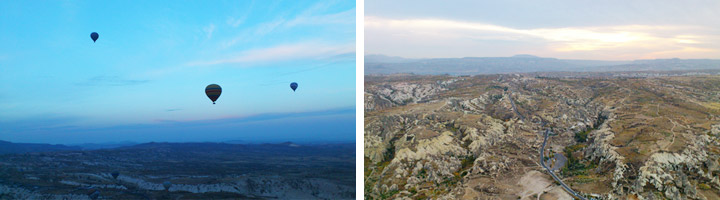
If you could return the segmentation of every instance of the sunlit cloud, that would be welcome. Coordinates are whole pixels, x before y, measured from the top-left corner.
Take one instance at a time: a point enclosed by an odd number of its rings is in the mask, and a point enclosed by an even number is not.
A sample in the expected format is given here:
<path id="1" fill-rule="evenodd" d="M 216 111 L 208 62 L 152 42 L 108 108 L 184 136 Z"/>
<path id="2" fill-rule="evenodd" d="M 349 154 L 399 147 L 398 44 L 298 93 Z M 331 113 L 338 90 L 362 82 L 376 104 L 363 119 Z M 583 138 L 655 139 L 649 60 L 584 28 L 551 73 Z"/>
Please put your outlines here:
<path id="1" fill-rule="evenodd" d="M 652 55 L 665 55 L 659 52 L 667 52 L 672 49 L 672 52 L 683 54 L 693 52 L 716 52 L 719 45 L 720 37 L 709 34 L 716 30 L 705 27 L 677 25 L 658 26 L 640 25 L 602 26 L 549 28 L 521 29 L 486 23 L 458 21 L 441 19 L 390 19 L 371 16 L 366 16 L 365 21 L 366 34 L 371 36 L 365 40 L 368 44 L 368 53 L 386 53 L 381 51 L 385 42 L 401 41 L 410 47 L 424 43 L 434 42 L 436 48 L 452 48 L 452 45 L 459 43 L 471 43 L 479 40 L 511 43 L 519 49 L 527 48 L 531 46 L 539 52 L 549 55 L 560 55 L 564 52 L 591 51 L 606 51 L 636 49 L 635 53 L 625 54 L 629 57 L 646 57 Z M 448 46 L 442 45 L 443 40 L 447 42 Z M 484 56 L 482 55 L 464 55 L 468 56 Z M 375 37 L 380 35 L 385 36 L 381 38 Z M 709 46 L 716 46 L 716 48 L 706 47 Z M 381 52 L 372 52 L 377 50 Z"/>

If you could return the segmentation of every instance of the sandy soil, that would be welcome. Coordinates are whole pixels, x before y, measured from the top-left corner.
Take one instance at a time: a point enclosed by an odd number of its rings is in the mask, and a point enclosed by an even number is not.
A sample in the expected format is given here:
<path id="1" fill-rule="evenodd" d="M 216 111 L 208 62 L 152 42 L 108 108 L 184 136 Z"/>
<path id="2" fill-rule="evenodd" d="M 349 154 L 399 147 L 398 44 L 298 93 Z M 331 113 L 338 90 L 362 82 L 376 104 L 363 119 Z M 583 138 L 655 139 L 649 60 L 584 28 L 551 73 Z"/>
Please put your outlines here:
<path id="1" fill-rule="evenodd" d="M 561 186 L 555 186 L 549 191 L 547 191 L 547 193 L 542 194 L 539 199 L 542 200 L 573 200 L 572 196 L 567 193 Z"/>
<path id="2" fill-rule="evenodd" d="M 550 176 L 539 171 L 534 170 L 528 172 L 520 179 L 518 183 L 522 188 L 522 192 L 520 193 L 521 199 L 534 200 L 543 195 L 548 196 L 544 198 L 555 199 L 573 199 L 562 188 L 553 184 L 553 181 Z M 544 193 L 547 191 L 546 195 Z"/>

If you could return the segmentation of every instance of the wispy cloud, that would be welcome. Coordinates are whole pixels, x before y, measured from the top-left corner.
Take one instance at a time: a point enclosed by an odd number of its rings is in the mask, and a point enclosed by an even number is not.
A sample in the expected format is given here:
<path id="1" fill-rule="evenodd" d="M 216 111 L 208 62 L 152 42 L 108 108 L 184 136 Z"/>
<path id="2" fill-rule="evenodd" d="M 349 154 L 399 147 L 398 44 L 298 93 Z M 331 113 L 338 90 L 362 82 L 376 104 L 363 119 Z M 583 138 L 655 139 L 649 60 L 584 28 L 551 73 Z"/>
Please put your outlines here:
<path id="1" fill-rule="evenodd" d="M 233 63 L 259 63 L 310 59 L 310 60 L 325 59 L 331 58 L 339 55 L 353 53 L 355 52 L 355 43 L 337 44 L 325 44 L 321 42 L 301 42 L 303 43 L 286 44 L 265 48 L 254 49 L 243 51 L 231 57 L 206 61 L 200 61 L 188 63 L 188 65 L 195 66 L 203 66 Z"/>
<path id="2" fill-rule="evenodd" d="M 325 59 L 326 62 L 319 64 L 315 64 L 310 67 L 304 68 L 299 68 L 296 70 L 291 71 L 282 73 L 278 73 L 273 76 L 274 79 L 269 79 L 263 83 L 259 83 L 258 86 L 266 86 L 283 84 L 287 84 L 287 80 L 282 80 L 278 79 L 289 75 L 298 74 L 307 72 L 321 69 L 333 66 L 337 66 L 342 63 L 349 64 L 349 66 L 354 66 L 355 57 L 355 53 L 342 54 L 338 55 Z"/>
<path id="3" fill-rule="evenodd" d="M 227 25 L 231 26 L 232 27 L 237 27 L 242 24 L 247 20 L 247 15 L 245 15 L 243 16 L 238 18 L 230 17 L 226 20 Z"/>
<path id="4" fill-rule="evenodd" d="M 76 116 L 69 116 L 62 114 L 46 113 L 42 115 L 31 116 L 27 118 L 11 120 L 0 120 L 0 124 L 3 128 L 0 133 L 14 133 L 26 131 L 44 130 L 53 129 L 62 129 L 70 127 L 74 127 L 76 123 L 82 120 L 82 117 Z"/>
<path id="5" fill-rule="evenodd" d="M 352 9 L 340 12 L 322 15 L 301 15 L 291 20 L 287 21 L 285 25 L 289 27 L 301 25 L 312 25 L 335 24 L 355 24 L 355 9 Z"/>
<path id="6" fill-rule="evenodd" d="M 322 110 L 307 111 L 289 112 L 281 112 L 267 113 L 248 115 L 232 115 L 226 116 L 210 119 L 191 119 L 179 120 L 157 119 L 152 121 L 161 122 L 195 123 L 202 124 L 206 123 L 227 122 L 252 122 L 269 120 L 289 118 L 303 118 L 317 116 L 329 116 L 351 114 L 355 113 L 355 108 L 351 107 L 340 107 L 336 108 Z"/>
<path id="7" fill-rule="evenodd" d="M 85 81 L 81 83 L 77 83 L 76 85 L 85 86 L 124 86 L 137 85 L 147 83 L 150 81 L 148 80 L 139 80 L 127 79 L 121 78 L 117 76 L 112 76 L 100 75 L 102 76 L 97 76 L 90 78 Z"/>
<path id="8" fill-rule="evenodd" d="M 676 49 L 692 51 L 720 52 L 718 48 L 709 48 L 701 44 L 711 44 L 720 45 L 720 37 L 708 34 L 719 30 L 712 30 L 706 27 L 676 25 L 660 26 L 638 25 L 552 28 L 518 29 L 494 24 L 437 19 L 390 19 L 368 16 L 365 19 L 366 35 L 385 35 L 385 38 L 370 37 L 366 39 L 373 44 L 382 44 L 386 41 L 397 40 L 402 40 L 406 43 L 425 43 L 429 41 L 447 42 L 450 46 L 454 42 L 479 40 L 490 41 L 503 41 L 525 43 L 531 44 L 535 46 L 542 45 L 545 51 L 562 52 L 593 51 L 628 49 L 638 49 L 637 53 L 630 55 L 636 57 L 645 57 L 654 53 L 671 49 Z M 369 52 L 383 47 L 369 45 Z"/>
<path id="9" fill-rule="evenodd" d="M 247 29 L 231 39 L 223 43 L 222 48 L 228 48 L 242 41 L 249 40 L 249 38 L 258 38 L 273 32 L 287 30 L 295 27 L 312 26 L 319 26 L 339 24 L 355 24 L 355 10 L 354 8 L 342 11 L 329 13 L 323 13 L 335 3 L 329 2 L 320 2 L 309 8 L 297 15 L 292 17 L 280 16 L 272 20 L 261 23 Z M 243 23 L 246 19 L 243 17 L 238 19 L 230 18 L 227 21 L 229 26 L 236 27 Z"/>
<path id="10" fill-rule="evenodd" d="M 212 38 L 213 33 L 215 30 L 215 25 L 213 24 L 212 24 L 208 25 L 209 26 L 203 28 L 203 30 L 206 34 L 208 39 Z"/>
<path id="11" fill-rule="evenodd" d="M 167 112 L 171 112 L 183 110 L 178 108 L 174 108 L 172 109 L 168 109 L 164 110 Z"/>

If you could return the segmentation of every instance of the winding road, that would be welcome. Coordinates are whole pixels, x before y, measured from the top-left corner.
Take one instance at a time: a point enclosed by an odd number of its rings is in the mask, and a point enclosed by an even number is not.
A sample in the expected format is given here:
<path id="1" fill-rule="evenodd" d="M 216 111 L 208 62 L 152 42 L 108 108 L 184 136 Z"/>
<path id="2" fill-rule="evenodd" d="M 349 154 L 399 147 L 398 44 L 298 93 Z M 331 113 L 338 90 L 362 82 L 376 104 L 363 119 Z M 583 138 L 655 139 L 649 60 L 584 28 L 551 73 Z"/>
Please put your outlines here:
<path id="1" fill-rule="evenodd" d="M 550 133 L 550 129 L 546 129 L 544 135 L 544 140 L 542 146 L 540 150 L 540 163 L 543 168 L 562 186 L 565 190 L 576 198 L 583 200 L 587 200 L 586 198 L 577 193 L 573 190 L 560 179 L 551 169 L 546 166 L 544 152 L 548 138 Z M 520 120 L 525 120 L 525 118 L 517 109 L 513 99 L 511 95 L 513 90 L 506 91 L 512 106 L 513 111 L 522 119 Z M 544 127 L 548 123 L 543 120 L 541 126 Z"/>
<path id="2" fill-rule="evenodd" d="M 508 90 L 507 94 L 509 98 L 509 100 L 511 103 L 513 110 L 517 116 L 518 115 L 524 122 L 525 118 L 525 117 L 517 110 L 514 100 L 511 95 L 512 95 L 512 90 Z"/>
<path id="3" fill-rule="evenodd" d="M 543 168 L 555 179 L 555 181 L 559 182 L 560 184 L 565 190 L 576 198 L 583 200 L 587 200 L 586 198 L 577 193 L 568 186 L 558 177 L 557 177 L 555 173 L 545 165 L 545 160 L 544 151 L 550 132 L 549 128 L 548 130 L 547 128 L 544 134 L 544 140 L 542 146 L 540 150 L 540 163 Z"/>

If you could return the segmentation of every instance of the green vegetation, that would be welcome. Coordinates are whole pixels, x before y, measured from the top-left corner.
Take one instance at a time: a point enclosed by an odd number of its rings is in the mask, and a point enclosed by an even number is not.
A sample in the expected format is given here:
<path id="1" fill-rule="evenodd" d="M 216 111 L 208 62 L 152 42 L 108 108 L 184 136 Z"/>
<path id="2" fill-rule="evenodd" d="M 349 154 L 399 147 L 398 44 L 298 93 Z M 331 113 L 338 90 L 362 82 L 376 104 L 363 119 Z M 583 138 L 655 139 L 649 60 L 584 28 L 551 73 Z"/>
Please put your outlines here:
<path id="1" fill-rule="evenodd" d="M 593 182 L 597 179 L 584 175 L 579 175 L 579 176 L 575 178 L 575 182 L 580 183 L 588 183 Z"/>
<path id="2" fill-rule="evenodd" d="M 575 144 L 577 145 L 572 145 L 565 148 L 565 150 L 564 150 L 567 155 L 568 151 L 572 152 L 576 152 L 586 147 L 586 145 L 584 144 Z"/>
<path id="3" fill-rule="evenodd" d="M 461 162 L 461 171 L 463 171 L 473 166 L 475 159 L 476 158 L 472 155 L 468 156 L 466 156 Z"/>
<path id="4" fill-rule="evenodd" d="M 397 138 L 393 138 L 388 146 L 388 147 L 383 155 L 383 158 L 381 162 L 377 163 L 375 170 L 368 172 L 366 172 L 366 177 L 372 177 L 372 174 L 381 174 L 385 167 L 387 167 L 390 163 L 390 162 L 394 157 L 395 151 L 395 147 L 394 143 L 396 139 Z M 368 193 L 372 193 L 372 189 L 375 184 L 378 180 L 377 178 L 369 178 L 365 183 L 365 193 L 370 194 Z M 386 193 L 382 193 L 384 194 L 380 194 L 381 196 L 386 195 L 390 195 L 387 197 L 390 197 L 395 194 Z M 384 197 L 380 199 L 388 199 Z"/>
<path id="5" fill-rule="evenodd" d="M 582 162 L 573 155 L 573 153 L 585 147 L 583 143 L 570 146 L 566 147 L 564 151 L 568 160 L 565 167 L 562 170 L 562 174 L 566 176 L 587 175 L 587 170 L 596 168 L 596 164 L 592 163 L 590 164 L 586 164 Z"/>
<path id="6" fill-rule="evenodd" d="M 505 91 L 509 90 L 508 89 L 508 87 L 495 85 L 491 85 L 493 86 L 489 86 L 485 89 L 497 89 Z"/>
<path id="7" fill-rule="evenodd" d="M 456 173 L 454 177 L 446 178 L 445 179 L 442 183 L 444 186 L 451 187 L 455 186 L 460 180 L 460 178 L 458 174 Z"/>
<path id="8" fill-rule="evenodd" d="M 665 137 L 671 137 L 672 135 L 672 133 L 665 131 L 662 132 Z"/>
<path id="9" fill-rule="evenodd" d="M 417 191 L 416 187 L 413 187 L 408 190 L 411 194 L 412 195 L 416 194 L 417 192 Z"/>
<path id="10" fill-rule="evenodd" d="M 581 143 L 585 143 L 587 140 L 588 134 L 599 127 L 607 118 L 607 117 L 600 114 L 598 114 L 597 119 L 597 120 L 593 125 L 593 127 L 584 131 L 578 132 L 576 132 L 574 138 L 576 142 Z"/>
<path id="11" fill-rule="evenodd" d="M 391 191 L 385 192 L 381 192 L 380 197 L 380 199 L 389 199 L 396 194 L 400 192 L 397 190 L 393 190 Z"/>
<path id="12" fill-rule="evenodd" d="M 587 141 L 587 137 L 589 132 L 593 130 L 591 129 L 589 129 L 584 131 L 578 132 L 576 132 L 574 138 L 576 142 L 581 143 L 585 143 Z"/>
<path id="13" fill-rule="evenodd" d="M 426 177 L 427 173 L 426 169 L 422 168 L 418 173 L 418 177 L 425 179 L 424 178 Z"/>
<path id="14" fill-rule="evenodd" d="M 407 98 L 409 99 L 404 99 L 402 102 L 402 104 L 407 104 L 412 102 L 414 100 L 411 98 Z"/>
<path id="15" fill-rule="evenodd" d="M 490 97 L 493 102 L 495 102 L 501 99 L 502 99 L 503 95 L 499 94 L 493 94 L 495 95 L 491 95 Z"/>
<path id="16" fill-rule="evenodd" d="M 698 184 L 698 186 L 700 189 L 707 190 L 711 189 L 709 185 L 703 183 L 699 183 L 701 184 Z"/>
<path id="17" fill-rule="evenodd" d="M 389 166 L 390 161 L 394 158 L 395 150 L 394 139 L 392 142 L 391 140 L 389 147 L 388 147 L 383 155 L 383 160 L 379 163 L 378 164 L 378 171 L 382 171 L 388 164 Z"/>
<path id="18" fill-rule="evenodd" d="M 454 134 L 460 133 L 459 129 L 456 127 L 455 126 L 453 123 L 447 123 L 449 124 L 445 124 L 445 127 L 449 129 Z"/>

